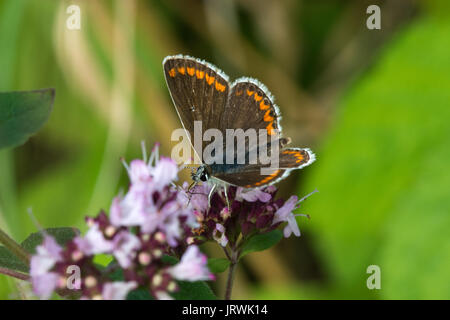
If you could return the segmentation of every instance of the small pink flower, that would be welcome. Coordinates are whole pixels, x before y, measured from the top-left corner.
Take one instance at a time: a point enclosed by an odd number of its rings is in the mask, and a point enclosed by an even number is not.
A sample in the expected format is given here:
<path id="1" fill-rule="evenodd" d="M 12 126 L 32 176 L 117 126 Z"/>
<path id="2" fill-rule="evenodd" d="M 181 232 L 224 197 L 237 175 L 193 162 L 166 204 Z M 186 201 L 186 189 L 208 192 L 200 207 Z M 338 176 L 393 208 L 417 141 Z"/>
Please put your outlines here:
<path id="1" fill-rule="evenodd" d="M 249 202 L 262 201 L 260 202 L 266 203 L 270 201 L 272 197 L 270 193 L 268 193 L 256 188 L 254 189 L 249 189 L 247 190 L 243 188 L 239 187 L 236 192 L 236 200 L 239 201 L 245 200 Z"/>
<path id="2" fill-rule="evenodd" d="M 102 253 L 109 253 L 113 250 L 114 246 L 113 242 L 109 240 L 106 240 L 97 223 L 94 223 L 85 235 L 84 237 L 78 237 L 74 239 L 75 242 L 78 246 L 80 250 L 84 253 L 88 255 L 92 255 Z"/>
<path id="3" fill-rule="evenodd" d="M 138 159 L 131 161 L 128 170 L 128 174 L 132 185 L 142 183 L 146 183 L 150 181 L 151 179 L 151 175 L 149 166 L 145 163 L 145 161 Z"/>
<path id="4" fill-rule="evenodd" d="M 33 292 L 42 299 L 49 299 L 53 291 L 57 288 L 59 280 L 59 274 L 49 271 L 54 267 L 57 262 L 62 261 L 62 257 L 61 255 L 62 249 L 51 236 L 45 235 L 43 243 L 36 248 L 36 254 L 31 257 L 30 268 L 31 284 L 32 282 Z"/>
<path id="5" fill-rule="evenodd" d="M 34 294 L 35 294 L 42 299 L 45 300 L 49 299 L 54 291 L 57 287 L 59 282 L 60 277 L 57 273 L 53 272 L 49 272 L 47 273 L 31 277 L 31 281 L 33 289 Z"/>
<path id="6" fill-rule="evenodd" d="M 285 238 L 289 237 L 292 233 L 296 236 L 299 237 L 301 234 L 295 217 L 299 215 L 295 215 L 291 212 L 297 208 L 298 198 L 297 196 L 291 196 L 285 203 L 284 205 L 275 212 L 275 216 L 272 224 L 275 224 L 281 222 L 288 222 L 283 231 Z"/>
<path id="7" fill-rule="evenodd" d="M 41 275 L 46 273 L 54 266 L 56 262 L 63 260 L 61 256 L 62 249 L 56 242 L 53 237 L 46 235 L 44 237 L 43 243 L 36 248 L 36 254 L 32 256 L 30 264 L 30 275 L 33 276 Z"/>
<path id="8" fill-rule="evenodd" d="M 121 282 L 117 281 L 119 282 L 113 282 L 105 283 L 103 287 L 102 294 L 102 298 L 105 300 L 125 300 L 129 292 L 137 287 L 137 283 L 133 281 L 129 282 Z"/>
<path id="9" fill-rule="evenodd" d="M 194 245 L 190 245 L 187 249 L 183 255 L 180 262 L 174 266 L 169 269 L 169 273 L 176 279 L 186 281 L 214 280 L 214 276 L 209 270 L 207 266 L 207 257 L 201 253 L 198 247 Z"/>
<path id="10" fill-rule="evenodd" d="M 123 230 L 115 236 L 113 240 L 114 244 L 113 254 L 122 268 L 127 268 L 131 266 L 132 262 L 136 255 L 136 251 L 140 248 L 141 244 L 139 238 L 133 234 L 127 231 Z"/>
<path id="11" fill-rule="evenodd" d="M 151 172 L 152 174 L 154 187 L 158 190 L 162 189 L 168 185 L 173 181 L 177 180 L 178 168 L 177 164 L 171 158 L 165 157 L 161 157 L 161 158 L 155 166 L 155 167 L 151 168 Z"/>

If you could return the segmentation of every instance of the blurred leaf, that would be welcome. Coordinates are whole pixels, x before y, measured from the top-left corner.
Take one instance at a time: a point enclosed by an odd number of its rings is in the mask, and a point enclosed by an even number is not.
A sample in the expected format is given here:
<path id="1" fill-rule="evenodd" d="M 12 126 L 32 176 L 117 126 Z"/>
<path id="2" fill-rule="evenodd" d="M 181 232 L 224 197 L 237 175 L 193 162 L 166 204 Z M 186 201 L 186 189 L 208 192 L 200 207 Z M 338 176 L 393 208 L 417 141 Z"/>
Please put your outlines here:
<path id="1" fill-rule="evenodd" d="M 399 299 L 450 299 L 450 239 L 449 235 L 450 221 L 450 203 L 449 199 L 450 181 L 450 173 L 446 170 L 442 170 L 442 159 L 450 159 L 450 143 L 447 139 L 439 148 L 433 148 L 427 157 L 422 170 L 417 173 L 417 180 L 413 187 L 405 191 L 397 206 L 385 232 L 385 243 L 380 254 L 382 278 L 382 290 L 386 298 Z"/>
<path id="2" fill-rule="evenodd" d="M 6 248 L 4 246 L 0 246 L 0 267 L 6 268 L 19 271 L 22 272 L 27 273 L 29 269 L 27 265 L 12 253 Z"/>
<path id="3" fill-rule="evenodd" d="M 227 259 L 223 258 L 212 258 L 208 259 L 208 266 L 209 270 L 213 273 L 221 273 L 225 271 L 229 267 L 230 263 L 231 262 Z"/>
<path id="4" fill-rule="evenodd" d="M 41 90 L 22 92 L 12 92 L 0 93 L 0 148 L 11 147 L 23 144 L 31 135 L 36 133 L 43 125 L 47 120 L 51 111 L 55 94 L 54 89 L 45 89 Z"/>
<path id="5" fill-rule="evenodd" d="M 243 246 L 240 259 L 249 253 L 258 251 L 262 251 L 268 249 L 278 243 L 282 239 L 283 235 L 280 230 L 274 230 L 267 233 L 256 235 L 250 238 L 250 240 Z"/>
<path id="6" fill-rule="evenodd" d="M 146 289 L 140 288 L 142 289 L 131 290 L 127 296 L 127 300 L 154 300 L 154 299 L 151 295 L 148 289 Z"/>
<path id="7" fill-rule="evenodd" d="M 308 226 L 314 229 L 316 242 L 332 284 L 347 294 L 343 298 L 431 298 L 450 298 L 450 251 L 448 246 L 450 239 L 449 199 L 450 181 L 448 164 L 450 145 L 450 58 L 450 23 L 446 20 L 433 20 L 424 18 L 397 36 L 373 69 L 352 88 L 341 104 L 341 110 L 322 150 L 318 150 L 318 160 L 311 168 L 311 175 L 305 189 L 316 188 L 321 190 L 321 200 L 307 202 L 304 209 L 314 218 Z M 368 290 L 366 286 L 366 268 L 373 263 L 381 267 L 382 290 Z"/>
<path id="8" fill-rule="evenodd" d="M 77 229 L 68 227 L 63 227 L 59 228 L 49 228 L 44 230 L 48 235 L 53 236 L 58 244 L 65 247 L 65 244 L 79 234 L 79 232 Z M 34 233 L 30 234 L 21 244 L 22 247 L 30 253 L 35 253 L 35 248 L 43 242 L 43 235 L 42 231 Z"/>
<path id="9" fill-rule="evenodd" d="M 214 294 L 211 289 L 206 282 L 202 281 L 193 282 L 181 281 L 177 281 L 179 287 L 179 291 L 171 294 L 175 299 L 180 300 L 215 300 L 218 298 Z"/>

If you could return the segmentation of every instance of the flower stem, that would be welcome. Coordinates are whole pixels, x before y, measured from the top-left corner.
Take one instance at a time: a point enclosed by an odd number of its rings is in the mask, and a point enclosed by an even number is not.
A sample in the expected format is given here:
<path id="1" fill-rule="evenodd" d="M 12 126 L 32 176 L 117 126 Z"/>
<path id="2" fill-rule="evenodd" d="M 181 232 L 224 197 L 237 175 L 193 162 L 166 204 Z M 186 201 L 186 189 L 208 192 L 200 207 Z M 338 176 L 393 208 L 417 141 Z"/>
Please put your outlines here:
<path id="1" fill-rule="evenodd" d="M 12 253 L 20 259 L 27 265 L 29 265 L 30 261 L 30 256 L 28 252 L 24 249 L 15 241 L 10 237 L 2 230 L 0 228 L 0 243 L 3 243 L 6 248 Z"/>
<path id="2" fill-rule="evenodd" d="M 236 269 L 239 259 L 240 254 L 240 250 L 238 249 L 232 248 L 230 263 L 230 266 L 227 279 L 225 295 L 224 299 L 227 300 L 231 300 L 231 296 L 233 285 L 235 269 Z"/>
<path id="3" fill-rule="evenodd" d="M 14 277 L 21 280 L 29 280 L 29 275 L 18 272 L 14 270 L 9 269 L 0 267 L 0 274 L 3 274 L 9 276 Z"/>
<path id="4" fill-rule="evenodd" d="M 230 300 L 231 298 L 232 288 L 233 286 L 234 274 L 237 263 L 235 263 L 231 262 L 228 274 L 227 283 L 226 285 L 225 300 Z"/>

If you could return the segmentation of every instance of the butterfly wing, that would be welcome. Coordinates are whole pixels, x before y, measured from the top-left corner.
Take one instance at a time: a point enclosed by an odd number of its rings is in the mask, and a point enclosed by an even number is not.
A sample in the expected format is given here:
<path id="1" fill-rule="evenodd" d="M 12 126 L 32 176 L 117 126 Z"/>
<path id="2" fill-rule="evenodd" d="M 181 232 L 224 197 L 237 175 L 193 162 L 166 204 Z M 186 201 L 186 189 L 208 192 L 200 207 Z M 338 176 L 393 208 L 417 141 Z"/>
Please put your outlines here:
<path id="1" fill-rule="evenodd" d="M 288 148 L 281 151 L 279 155 L 279 163 L 277 168 L 271 169 L 263 175 L 260 169 L 269 167 L 261 164 L 247 165 L 225 165 L 224 170 L 215 166 L 211 167 L 216 171 L 212 173 L 214 177 L 233 185 L 247 188 L 262 187 L 273 184 L 287 177 L 292 170 L 302 168 L 309 165 L 315 161 L 315 155 L 309 148 Z"/>
<path id="2" fill-rule="evenodd" d="M 222 131 L 226 129 L 235 129 L 240 128 L 244 130 L 251 128 L 258 130 L 261 129 L 266 129 L 269 135 L 275 134 L 275 129 L 282 130 L 279 123 L 280 117 L 278 108 L 273 101 L 273 97 L 264 85 L 256 80 L 249 78 L 242 78 L 235 81 L 231 87 L 230 94 L 226 108 L 226 112 L 223 113 L 221 121 Z"/>
<path id="3" fill-rule="evenodd" d="M 228 98 L 229 88 L 228 78 L 224 73 L 214 66 L 204 61 L 187 56 L 178 55 L 166 57 L 163 62 L 164 73 L 167 85 L 177 112 L 183 126 L 189 133 L 192 140 L 194 136 L 194 121 L 201 121 L 203 133 L 210 128 L 217 128 L 225 109 Z M 203 142 L 203 150 L 208 142 Z"/>

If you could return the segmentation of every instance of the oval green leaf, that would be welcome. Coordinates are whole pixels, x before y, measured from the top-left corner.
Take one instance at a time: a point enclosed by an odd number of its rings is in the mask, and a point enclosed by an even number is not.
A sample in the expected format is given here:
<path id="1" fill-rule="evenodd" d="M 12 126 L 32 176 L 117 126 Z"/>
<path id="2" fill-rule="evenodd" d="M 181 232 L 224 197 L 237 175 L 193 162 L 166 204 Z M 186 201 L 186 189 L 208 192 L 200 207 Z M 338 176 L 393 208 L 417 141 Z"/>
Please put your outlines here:
<path id="1" fill-rule="evenodd" d="M 0 92 L 0 148 L 14 147 L 25 143 L 30 136 L 34 134 L 45 124 L 49 117 L 53 104 L 55 93 L 55 89 L 42 89 L 42 90 L 15 92 Z"/>
<path id="2" fill-rule="evenodd" d="M 249 253 L 258 251 L 262 251 L 268 249 L 278 243 L 282 239 L 283 235 L 280 230 L 273 230 L 273 231 L 263 234 L 256 235 L 252 237 L 244 244 L 240 258 L 241 258 Z"/>

